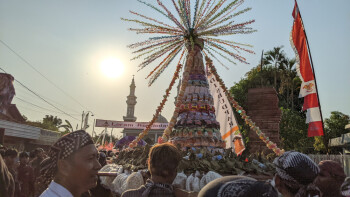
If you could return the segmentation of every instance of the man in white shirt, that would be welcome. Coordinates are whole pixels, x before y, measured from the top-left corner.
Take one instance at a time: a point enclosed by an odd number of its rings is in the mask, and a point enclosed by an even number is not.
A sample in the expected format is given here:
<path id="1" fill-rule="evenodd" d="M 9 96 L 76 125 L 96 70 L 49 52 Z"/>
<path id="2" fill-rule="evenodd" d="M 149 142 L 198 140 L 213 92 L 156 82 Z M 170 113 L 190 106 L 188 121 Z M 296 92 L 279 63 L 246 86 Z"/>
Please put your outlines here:
<path id="1" fill-rule="evenodd" d="M 101 166 L 98 161 L 98 152 L 89 134 L 82 130 L 80 130 L 68 134 L 60 138 L 51 148 L 48 154 L 49 157 L 41 163 L 41 175 L 38 182 L 44 187 L 40 190 L 45 190 L 39 197 L 80 197 L 83 193 L 96 186 L 98 177 L 97 174 Z"/>

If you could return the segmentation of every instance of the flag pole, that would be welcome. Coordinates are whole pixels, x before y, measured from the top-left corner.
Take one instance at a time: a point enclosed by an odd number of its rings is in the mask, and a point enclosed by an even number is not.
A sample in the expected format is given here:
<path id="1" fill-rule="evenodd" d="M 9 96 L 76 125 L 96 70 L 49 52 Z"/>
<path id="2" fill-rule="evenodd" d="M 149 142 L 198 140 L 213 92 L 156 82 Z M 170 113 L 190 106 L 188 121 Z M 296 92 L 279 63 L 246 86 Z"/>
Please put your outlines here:
<path id="1" fill-rule="evenodd" d="M 303 30 L 305 35 L 307 46 L 308 51 L 311 64 L 311 67 L 312 69 L 315 82 L 315 84 L 317 96 L 318 101 L 319 105 L 321 118 L 323 130 L 323 134 L 325 135 L 324 123 L 323 118 L 322 112 L 321 105 L 319 97 L 317 82 L 315 73 L 312 59 L 311 52 L 307 36 L 304 26 L 303 20 L 301 14 L 297 1 L 298 0 L 295 0 L 295 5 L 296 3 L 298 13 L 299 13 L 302 25 Z"/>
<path id="2" fill-rule="evenodd" d="M 262 50 L 261 59 L 260 69 L 261 68 L 260 70 L 262 71 L 263 67 L 263 58 L 264 50 Z"/>
<path id="3" fill-rule="evenodd" d="M 262 50 L 261 59 L 260 68 L 260 72 L 262 72 L 263 68 L 263 60 L 264 50 Z M 261 87 L 263 87 L 263 80 L 261 75 L 260 79 L 261 83 Z"/>

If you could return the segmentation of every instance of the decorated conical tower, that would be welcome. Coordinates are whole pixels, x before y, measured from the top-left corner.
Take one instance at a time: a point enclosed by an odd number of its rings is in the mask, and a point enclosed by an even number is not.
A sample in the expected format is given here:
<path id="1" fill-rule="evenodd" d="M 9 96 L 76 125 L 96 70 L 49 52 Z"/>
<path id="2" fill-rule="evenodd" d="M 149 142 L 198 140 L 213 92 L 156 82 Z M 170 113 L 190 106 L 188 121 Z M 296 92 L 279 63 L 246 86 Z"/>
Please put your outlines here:
<path id="1" fill-rule="evenodd" d="M 233 99 L 217 72 L 212 62 L 211 57 L 227 68 L 221 60 L 227 61 L 233 64 L 237 64 L 236 60 L 244 64 L 248 64 L 241 52 L 255 53 L 249 49 L 250 45 L 228 40 L 227 37 L 233 38 L 240 34 L 249 34 L 255 32 L 249 25 L 256 20 L 251 20 L 237 23 L 233 18 L 250 10 L 252 8 L 237 9 L 245 1 L 192 1 L 188 0 L 166 1 L 166 4 L 174 6 L 172 12 L 161 0 L 157 0 L 157 5 L 148 2 L 138 1 L 154 10 L 155 14 L 166 17 L 171 23 L 160 21 L 162 17 L 153 18 L 133 11 L 129 12 L 140 19 L 131 19 L 121 18 L 125 21 L 140 24 L 142 28 L 130 28 L 129 30 L 134 31 L 139 34 L 153 35 L 147 40 L 129 45 L 136 55 L 132 60 L 141 58 L 143 59 L 139 66 L 140 70 L 155 62 L 155 60 L 162 59 L 151 71 L 146 78 L 150 78 L 148 85 L 152 85 L 163 72 L 176 58 L 178 54 L 181 54 L 171 81 L 152 119 L 143 131 L 129 146 L 131 148 L 135 147 L 139 141 L 146 135 L 162 110 L 177 79 L 183 67 L 182 58 L 184 57 L 185 61 L 182 81 L 176 101 L 176 106 L 172 117 L 162 137 L 158 139 L 159 144 L 168 141 L 183 147 L 224 147 L 225 145 L 219 133 L 219 126 L 214 114 L 213 99 L 208 90 L 208 84 L 205 74 L 203 60 L 203 53 L 206 60 L 206 65 L 219 83 L 220 87 L 232 105 L 250 127 L 267 145 L 271 149 L 278 154 L 282 152 L 254 123 L 239 104 Z"/>
<path id="2" fill-rule="evenodd" d="M 192 53 L 188 53 L 188 56 L 192 55 L 192 58 L 188 57 L 186 58 L 185 71 L 189 70 L 187 83 L 184 94 L 180 100 L 181 102 L 178 115 L 175 126 L 171 133 L 170 140 L 171 143 L 181 146 L 182 148 L 199 147 L 225 147 L 225 142 L 221 140 L 220 130 L 220 126 L 215 117 L 215 109 L 213 105 L 213 98 L 209 91 L 209 86 L 204 68 L 202 48 L 198 43 L 192 49 L 191 45 L 187 47 L 188 51 L 193 50 Z M 201 44 L 203 44 L 201 40 Z"/>

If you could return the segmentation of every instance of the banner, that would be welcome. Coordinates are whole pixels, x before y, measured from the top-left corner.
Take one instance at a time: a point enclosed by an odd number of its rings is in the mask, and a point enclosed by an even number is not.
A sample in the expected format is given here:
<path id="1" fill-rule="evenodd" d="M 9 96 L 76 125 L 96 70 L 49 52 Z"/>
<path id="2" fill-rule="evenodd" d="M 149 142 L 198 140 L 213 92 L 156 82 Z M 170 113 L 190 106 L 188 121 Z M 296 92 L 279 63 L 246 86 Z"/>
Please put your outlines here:
<path id="1" fill-rule="evenodd" d="M 320 136 L 324 135 L 323 128 L 323 122 L 319 102 L 316 83 L 314 74 L 311 65 L 307 42 L 307 38 L 305 33 L 303 24 L 297 3 L 296 1 L 293 12 L 294 21 L 290 37 L 290 41 L 293 49 L 296 55 L 296 67 L 297 73 L 302 82 L 299 97 L 304 97 L 303 111 L 307 110 L 306 111 L 307 120 L 305 121 L 309 124 L 308 133 L 308 137 L 316 136 Z"/>
<path id="2" fill-rule="evenodd" d="M 238 155 L 242 153 L 245 149 L 245 148 L 240 131 L 230 103 L 215 77 L 209 70 L 207 73 L 207 79 L 209 83 L 209 89 L 213 97 L 216 114 L 216 119 L 220 124 L 220 131 L 222 139 L 226 141 L 226 148 L 234 148 L 236 154 Z"/>
<path id="3" fill-rule="evenodd" d="M 145 129 L 146 127 L 149 123 L 147 122 L 132 122 L 116 121 L 108 120 L 96 119 L 96 123 L 95 126 L 98 127 L 117 128 L 136 129 Z M 168 127 L 168 123 L 153 123 L 152 127 L 150 128 L 153 130 L 163 130 Z"/>

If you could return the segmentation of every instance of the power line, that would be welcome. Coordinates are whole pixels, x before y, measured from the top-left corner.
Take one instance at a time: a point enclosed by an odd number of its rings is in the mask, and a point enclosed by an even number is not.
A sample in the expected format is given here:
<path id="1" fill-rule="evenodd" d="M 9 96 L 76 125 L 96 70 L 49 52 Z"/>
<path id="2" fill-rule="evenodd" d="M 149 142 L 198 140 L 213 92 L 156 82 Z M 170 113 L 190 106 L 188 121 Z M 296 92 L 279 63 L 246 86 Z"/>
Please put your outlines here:
<path id="1" fill-rule="evenodd" d="M 80 121 L 80 120 L 74 117 L 62 110 L 57 107 L 46 100 L 39 95 L 35 92 L 30 89 L 22 83 L 19 81 L 15 79 L 13 79 L 17 82 L 22 86 L 32 93 L 45 102 L 59 111 L 72 118 L 76 120 Z M 7 74 L 7 73 L 4 69 L 0 68 L 3 72 Z"/>
<path id="2" fill-rule="evenodd" d="M 29 104 L 38 108 L 52 112 L 57 113 L 63 114 L 62 112 L 58 112 L 51 109 L 49 109 L 42 107 L 30 102 L 20 98 L 16 96 L 15 98 L 22 102 Z M 76 116 L 77 116 L 77 114 L 71 114 L 69 115 Z"/>
<path id="3" fill-rule="evenodd" d="M 75 113 L 79 113 L 79 114 L 82 112 L 79 112 L 71 108 L 61 104 L 58 102 L 48 97 L 41 95 L 40 96 L 48 100 L 53 102 L 62 107 L 65 108 L 70 111 Z M 30 96 L 30 97 L 38 99 L 36 96 L 31 93 L 29 93 L 25 91 L 24 91 L 20 93 L 25 93 L 25 94 Z M 19 95 L 17 94 L 18 92 L 16 91 L 16 95 Z M 23 86 L 18 86 L 21 87 Z"/>
<path id="4" fill-rule="evenodd" d="M 35 110 L 20 104 L 16 104 L 16 106 L 20 106 L 18 107 L 29 110 L 33 112 L 36 112 L 42 114 L 47 114 L 47 112 L 39 111 Z"/>
<path id="5" fill-rule="evenodd" d="M 55 87 L 61 91 L 64 94 L 73 100 L 80 105 L 83 109 L 88 109 L 82 105 L 79 101 L 74 98 L 65 91 L 62 89 L 47 77 L 38 70 L 30 63 L 24 58 L 20 55 L 8 45 L 3 41 L 0 38 L 0 42 L 16 55 L 18 57 L 29 66 L 40 75 Z"/>

